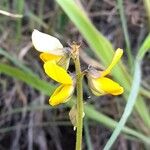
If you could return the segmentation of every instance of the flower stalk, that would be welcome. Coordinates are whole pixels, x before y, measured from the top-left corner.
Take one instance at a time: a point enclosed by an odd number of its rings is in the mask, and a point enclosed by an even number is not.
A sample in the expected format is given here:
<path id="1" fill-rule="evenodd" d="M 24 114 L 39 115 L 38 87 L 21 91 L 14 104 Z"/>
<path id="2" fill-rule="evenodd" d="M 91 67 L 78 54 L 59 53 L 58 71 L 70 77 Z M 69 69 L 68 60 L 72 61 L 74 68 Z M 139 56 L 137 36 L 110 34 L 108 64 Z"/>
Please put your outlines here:
<path id="1" fill-rule="evenodd" d="M 77 129 L 76 134 L 76 150 L 81 150 L 82 148 L 82 139 L 83 123 L 83 110 L 84 112 L 83 108 L 84 110 L 83 105 L 83 86 L 82 88 L 83 73 L 81 71 L 80 63 L 79 54 L 79 50 L 78 47 L 75 51 L 77 51 L 73 54 L 75 54 L 75 58 L 74 56 L 73 59 L 75 64 L 76 76 L 76 81 L 77 97 L 77 112 L 76 125 Z M 74 49 L 72 50 L 74 51 Z"/>

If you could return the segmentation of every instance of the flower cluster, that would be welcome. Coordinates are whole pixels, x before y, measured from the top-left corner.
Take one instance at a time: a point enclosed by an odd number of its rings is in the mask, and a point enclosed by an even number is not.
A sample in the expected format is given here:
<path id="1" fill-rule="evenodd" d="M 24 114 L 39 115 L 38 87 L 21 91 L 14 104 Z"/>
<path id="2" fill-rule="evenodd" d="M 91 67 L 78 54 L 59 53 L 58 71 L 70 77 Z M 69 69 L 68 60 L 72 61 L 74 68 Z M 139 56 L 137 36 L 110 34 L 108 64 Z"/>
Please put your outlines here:
<path id="1" fill-rule="evenodd" d="M 67 71 L 69 64 L 70 59 L 70 55 L 66 52 L 66 50 L 57 38 L 54 37 L 44 33 L 37 31 L 39 30 L 34 30 L 32 34 L 32 41 L 35 48 L 37 51 L 41 52 L 40 57 L 44 63 L 44 69 L 46 74 L 51 78 L 60 84 L 58 87 L 51 96 L 49 100 L 49 104 L 53 106 L 63 103 L 67 102 L 73 94 L 75 86 L 75 82 L 73 78 Z M 97 96 L 108 94 L 117 95 L 119 95 L 123 93 L 123 87 L 122 87 L 117 83 L 107 77 L 106 76 L 110 73 L 112 69 L 120 59 L 123 53 L 123 49 L 117 49 L 111 63 L 106 70 L 102 71 L 99 71 L 93 68 L 89 68 L 87 74 L 88 84 L 93 94 Z"/>

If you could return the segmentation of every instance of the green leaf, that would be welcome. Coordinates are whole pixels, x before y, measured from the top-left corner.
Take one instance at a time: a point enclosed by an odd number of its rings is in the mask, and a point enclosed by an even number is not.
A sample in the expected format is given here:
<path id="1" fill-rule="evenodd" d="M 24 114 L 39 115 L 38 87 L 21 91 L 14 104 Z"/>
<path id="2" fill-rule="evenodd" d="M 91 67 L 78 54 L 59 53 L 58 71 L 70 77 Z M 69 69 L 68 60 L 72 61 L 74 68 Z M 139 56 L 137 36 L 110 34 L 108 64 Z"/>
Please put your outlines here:
<path id="1" fill-rule="evenodd" d="M 150 48 L 150 33 L 145 39 L 139 50 L 137 55 L 137 59 L 138 59 L 142 60 L 145 54 Z"/>
<path id="2" fill-rule="evenodd" d="M 17 58 L 6 51 L 4 49 L 0 48 L 0 55 L 2 55 L 9 60 L 15 65 L 27 72 L 31 74 L 33 74 L 33 72 L 28 68 L 24 65 L 23 66 L 22 62 L 17 59 Z"/>
<path id="3" fill-rule="evenodd" d="M 126 50 L 128 57 L 128 63 L 131 68 L 132 66 L 133 60 L 131 52 L 131 48 L 130 39 L 127 26 L 127 23 L 124 10 L 123 4 L 123 0 L 117 0 L 119 12 L 122 26 L 125 40 L 126 44 Z"/>
<path id="4" fill-rule="evenodd" d="M 14 78 L 16 78 L 35 88 L 40 91 L 47 95 L 48 95 L 53 91 L 54 87 L 54 86 L 46 82 L 47 81 L 40 80 L 38 76 L 34 75 L 28 74 L 28 72 L 25 72 L 14 67 L 12 67 L 8 65 L 0 63 L 0 73 L 4 73 Z"/>
<path id="5" fill-rule="evenodd" d="M 145 0 L 143 1 L 144 3 L 147 14 L 148 22 L 148 27 L 150 31 L 150 1 L 149 0 Z"/>

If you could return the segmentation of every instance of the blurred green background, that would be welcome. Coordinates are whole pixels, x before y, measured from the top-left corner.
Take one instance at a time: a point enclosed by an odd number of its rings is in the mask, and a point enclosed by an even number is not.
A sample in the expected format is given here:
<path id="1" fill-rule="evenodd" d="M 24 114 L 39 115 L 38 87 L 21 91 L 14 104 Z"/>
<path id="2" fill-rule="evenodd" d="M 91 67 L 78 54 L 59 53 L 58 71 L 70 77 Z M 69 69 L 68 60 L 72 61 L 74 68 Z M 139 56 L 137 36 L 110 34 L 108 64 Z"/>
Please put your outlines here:
<path id="1" fill-rule="evenodd" d="M 119 150 L 135 149 L 138 150 L 149 149 L 150 145 L 150 78 L 150 54 L 148 51 L 150 48 L 150 0 L 83 0 L 25 0 L 0 0 L 0 149 L 5 150 L 33 150 L 37 149 L 42 150 L 70 150 L 74 149 L 75 141 L 75 132 L 69 120 L 68 114 L 76 95 L 70 103 L 56 107 L 49 107 L 48 100 L 55 87 L 55 83 L 48 78 L 44 72 L 42 67 L 42 63 L 39 57 L 39 53 L 32 47 L 31 36 L 33 29 L 37 29 L 42 32 L 55 36 L 62 42 L 64 46 L 73 41 L 82 42 L 80 54 L 82 66 L 82 70 L 91 65 L 99 69 L 105 69 L 111 61 L 115 49 L 120 48 L 124 48 L 124 54 L 121 62 L 114 68 L 110 77 L 116 80 L 124 87 L 125 91 L 123 95 L 115 97 L 110 95 L 99 97 L 93 96 L 88 88 L 86 78 L 84 81 L 85 118 L 84 119 L 83 150 L 102 150 L 107 143 L 106 149 L 112 146 L 112 149 Z M 72 62 L 69 69 L 72 73 L 75 70 Z"/>

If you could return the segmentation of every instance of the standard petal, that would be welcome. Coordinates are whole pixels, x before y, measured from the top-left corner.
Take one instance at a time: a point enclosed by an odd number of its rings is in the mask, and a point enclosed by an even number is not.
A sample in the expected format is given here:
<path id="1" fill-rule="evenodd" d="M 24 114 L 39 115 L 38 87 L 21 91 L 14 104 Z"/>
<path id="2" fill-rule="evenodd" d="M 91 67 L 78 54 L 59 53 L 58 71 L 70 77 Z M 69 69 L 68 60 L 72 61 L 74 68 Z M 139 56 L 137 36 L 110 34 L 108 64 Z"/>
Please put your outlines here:
<path id="1" fill-rule="evenodd" d="M 115 53 L 111 63 L 106 70 L 105 70 L 101 72 L 101 77 L 103 77 L 109 74 L 112 69 L 116 64 L 116 62 L 117 64 L 123 54 L 123 50 L 119 48 L 118 48 Z"/>
<path id="2" fill-rule="evenodd" d="M 63 55 L 64 53 L 62 49 L 63 49 L 63 47 L 59 40 L 56 38 L 47 34 L 40 32 L 39 31 L 35 29 L 32 34 L 32 42 L 36 50 L 41 51 L 39 52 L 44 52 L 53 54 L 58 55 Z"/>
<path id="3" fill-rule="evenodd" d="M 105 77 L 102 77 L 98 78 L 94 78 L 90 79 L 89 84 L 91 89 L 94 95 L 95 94 L 97 96 L 103 95 L 107 94 L 118 95 L 122 94 L 124 90 L 123 87 L 122 87 L 117 83 L 110 79 Z"/>
<path id="4" fill-rule="evenodd" d="M 49 104 L 53 106 L 63 103 L 67 102 L 71 97 L 73 93 L 74 89 L 74 86 L 72 85 L 62 85 L 64 84 L 61 85 L 56 89 L 52 95 L 49 100 Z"/>
<path id="5" fill-rule="evenodd" d="M 61 67 L 58 66 L 55 61 L 49 61 L 45 63 L 44 64 L 44 69 L 47 75 L 53 79 L 54 80 L 60 83 L 65 84 L 72 84 L 73 82 L 71 77 L 67 72 L 66 70 Z"/>
<path id="6" fill-rule="evenodd" d="M 54 61 L 58 62 L 62 57 L 62 56 L 55 55 L 53 54 L 45 53 L 41 53 L 40 55 L 40 59 L 41 58 L 43 62 L 51 61 L 55 60 Z"/>

